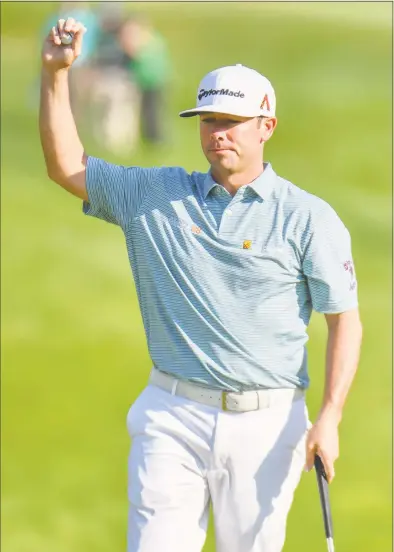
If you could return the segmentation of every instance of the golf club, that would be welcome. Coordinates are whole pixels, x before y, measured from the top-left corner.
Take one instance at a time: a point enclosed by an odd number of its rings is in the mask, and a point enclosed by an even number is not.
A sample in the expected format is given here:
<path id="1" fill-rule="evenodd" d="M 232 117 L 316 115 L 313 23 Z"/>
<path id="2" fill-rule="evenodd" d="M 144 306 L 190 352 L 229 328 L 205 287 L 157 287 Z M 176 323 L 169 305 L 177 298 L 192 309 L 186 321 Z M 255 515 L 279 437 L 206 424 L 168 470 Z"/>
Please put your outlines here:
<path id="1" fill-rule="evenodd" d="M 331 510 L 329 499 L 328 482 L 327 477 L 322 460 L 319 455 L 315 455 L 315 460 L 314 462 L 319 491 L 324 523 L 328 552 L 334 552 L 333 529 Z"/>

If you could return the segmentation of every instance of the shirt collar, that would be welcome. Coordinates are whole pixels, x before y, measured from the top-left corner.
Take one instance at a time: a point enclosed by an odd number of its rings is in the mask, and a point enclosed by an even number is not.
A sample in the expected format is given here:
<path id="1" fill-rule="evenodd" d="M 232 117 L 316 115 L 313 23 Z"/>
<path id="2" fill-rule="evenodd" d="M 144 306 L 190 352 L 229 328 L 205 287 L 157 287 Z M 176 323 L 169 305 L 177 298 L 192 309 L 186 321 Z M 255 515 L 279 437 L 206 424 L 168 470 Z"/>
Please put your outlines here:
<path id="1" fill-rule="evenodd" d="M 204 200 L 206 199 L 208 195 L 211 191 L 214 188 L 219 185 L 213 180 L 211 173 L 209 170 L 205 177 L 202 184 L 202 191 Z"/>
<path id="2" fill-rule="evenodd" d="M 270 163 L 264 163 L 264 170 L 262 174 L 258 176 L 255 180 L 251 182 L 248 186 L 252 189 L 263 199 L 268 199 L 272 192 L 275 186 L 276 174 L 273 169 Z"/>
<path id="3" fill-rule="evenodd" d="M 271 163 L 264 163 L 264 171 L 256 179 L 246 186 L 254 190 L 254 192 L 258 195 L 263 199 L 267 199 L 270 195 L 274 188 L 276 175 L 272 168 Z M 202 184 L 202 191 L 204 199 L 206 198 L 213 188 L 220 185 L 213 180 L 210 170 L 206 175 Z"/>

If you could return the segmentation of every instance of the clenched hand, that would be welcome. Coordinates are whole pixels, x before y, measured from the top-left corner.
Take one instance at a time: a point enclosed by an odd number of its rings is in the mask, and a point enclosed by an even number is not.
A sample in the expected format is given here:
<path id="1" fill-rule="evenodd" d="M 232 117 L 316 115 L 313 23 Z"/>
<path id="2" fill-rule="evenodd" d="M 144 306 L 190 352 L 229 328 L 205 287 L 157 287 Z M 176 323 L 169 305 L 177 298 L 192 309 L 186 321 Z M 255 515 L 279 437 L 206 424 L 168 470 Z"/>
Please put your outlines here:
<path id="1" fill-rule="evenodd" d="M 82 23 L 76 21 L 72 18 L 68 18 L 67 20 L 61 19 L 58 21 L 57 25 L 52 28 L 45 40 L 42 51 L 42 61 L 43 65 L 47 70 L 56 71 L 69 68 L 80 54 L 82 49 L 83 34 L 87 31 Z M 61 39 L 62 35 L 69 32 L 74 34 L 72 44 L 66 46 L 62 44 Z"/>
<path id="2" fill-rule="evenodd" d="M 325 416 L 321 416 L 309 431 L 306 443 L 306 463 L 305 467 L 306 471 L 310 471 L 314 465 L 315 454 L 319 455 L 323 463 L 327 477 L 328 482 L 331 483 L 335 475 L 334 464 L 339 456 L 339 444 L 338 423 L 335 417 Z"/>

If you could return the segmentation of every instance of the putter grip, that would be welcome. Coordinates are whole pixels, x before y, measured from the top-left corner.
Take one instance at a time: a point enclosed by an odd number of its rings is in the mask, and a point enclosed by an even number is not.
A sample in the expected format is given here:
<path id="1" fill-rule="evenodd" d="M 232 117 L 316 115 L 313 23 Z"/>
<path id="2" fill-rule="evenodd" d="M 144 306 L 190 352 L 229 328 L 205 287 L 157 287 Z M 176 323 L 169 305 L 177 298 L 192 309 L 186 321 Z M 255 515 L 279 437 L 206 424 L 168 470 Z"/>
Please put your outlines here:
<path id="1" fill-rule="evenodd" d="M 315 455 L 315 466 L 316 474 L 318 485 L 321 504 L 323 515 L 326 538 L 333 538 L 333 528 L 331 511 L 329 499 L 328 483 L 327 478 L 321 458 L 317 455 Z"/>

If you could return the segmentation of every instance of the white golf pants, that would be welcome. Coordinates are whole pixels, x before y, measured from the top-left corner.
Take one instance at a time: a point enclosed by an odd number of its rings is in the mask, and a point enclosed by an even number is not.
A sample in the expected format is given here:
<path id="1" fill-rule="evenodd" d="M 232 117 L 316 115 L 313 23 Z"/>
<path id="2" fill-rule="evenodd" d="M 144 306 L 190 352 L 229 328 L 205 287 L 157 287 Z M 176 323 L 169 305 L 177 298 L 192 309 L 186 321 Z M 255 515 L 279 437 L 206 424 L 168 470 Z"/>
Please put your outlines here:
<path id="1" fill-rule="evenodd" d="M 128 467 L 129 480 L 128 487 L 129 508 L 127 552 L 200 552 L 205 542 L 210 502 L 213 508 L 217 552 L 281 552 L 285 540 L 286 520 L 305 463 L 305 441 L 308 428 L 308 414 L 304 399 L 249 412 L 235 413 L 204 405 L 172 394 L 149 384 L 131 407 L 127 417 L 127 424 L 132 443 Z"/>

